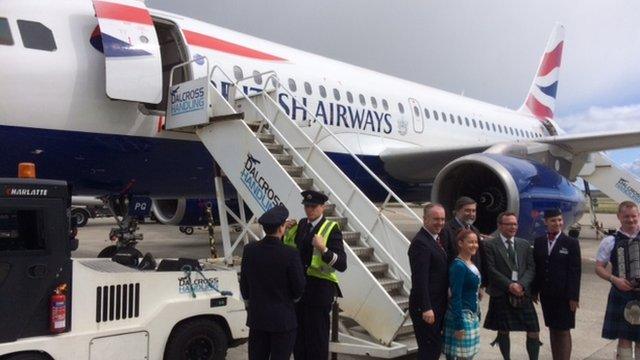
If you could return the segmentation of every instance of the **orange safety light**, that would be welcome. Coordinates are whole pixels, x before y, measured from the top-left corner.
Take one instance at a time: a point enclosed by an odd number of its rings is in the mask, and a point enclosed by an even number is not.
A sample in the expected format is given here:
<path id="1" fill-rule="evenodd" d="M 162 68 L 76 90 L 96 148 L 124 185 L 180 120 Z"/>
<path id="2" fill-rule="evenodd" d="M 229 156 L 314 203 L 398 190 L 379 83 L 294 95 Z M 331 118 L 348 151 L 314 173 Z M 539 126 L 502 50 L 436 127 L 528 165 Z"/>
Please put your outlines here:
<path id="1" fill-rule="evenodd" d="M 19 166 L 18 173 L 18 177 L 21 178 L 36 178 L 36 167 L 34 163 L 20 163 Z"/>

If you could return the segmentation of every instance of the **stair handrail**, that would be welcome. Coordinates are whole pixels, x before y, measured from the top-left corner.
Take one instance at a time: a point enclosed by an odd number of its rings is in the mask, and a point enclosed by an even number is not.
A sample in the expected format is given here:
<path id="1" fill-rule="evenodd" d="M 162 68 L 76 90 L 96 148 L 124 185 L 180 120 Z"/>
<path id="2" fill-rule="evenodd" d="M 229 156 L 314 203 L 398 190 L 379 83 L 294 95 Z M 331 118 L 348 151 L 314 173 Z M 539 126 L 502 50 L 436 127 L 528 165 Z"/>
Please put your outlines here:
<path id="1" fill-rule="evenodd" d="M 375 181 L 386 190 L 388 195 L 380 208 L 381 212 L 392 197 L 395 201 L 396 200 L 421 226 L 423 222 L 422 218 L 409 208 L 407 204 L 391 189 L 345 144 L 335 134 L 323 121 L 319 121 L 307 107 L 304 103 L 300 101 L 294 94 L 281 83 L 278 77 L 275 73 L 269 77 L 265 83 L 265 87 L 271 79 L 275 82 L 274 86 L 283 90 L 293 99 L 297 101 L 299 107 L 304 109 L 311 119 L 330 135 L 332 139 L 336 141 Z M 316 139 L 312 143 L 315 149 L 322 151 L 316 142 L 320 139 Z"/>
<path id="2" fill-rule="evenodd" d="M 240 91 L 241 96 L 250 103 L 258 113 L 270 126 L 270 131 L 275 131 L 280 138 L 284 141 L 286 146 L 292 151 L 301 159 L 307 170 L 311 171 L 315 177 L 322 183 L 325 188 L 332 189 L 328 185 L 298 151 L 283 135 L 275 126 L 271 121 L 249 97 L 249 96 L 242 91 Z M 342 207 L 346 211 L 350 214 L 352 219 L 356 222 L 366 235 L 367 239 L 376 243 L 383 254 L 388 258 L 390 263 L 394 266 L 394 270 L 400 272 L 405 278 L 410 280 L 411 278 L 394 258 L 386 251 L 385 247 L 381 245 L 373 234 L 369 230 L 350 209 L 339 197 L 335 197 Z M 209 81 L 217 69 L 223 75 L 233 86 L 237 86 L 220 66 L 216 64 L 212 68 L 209 78 Z M 366 266 L 362 260 L 359 257 L 355 256 L 356 260 L 363 266 Z M 368 275 L 380 286 L 375 277 L 369 272 Z M 388 297 L 393 301 L 393 300 L 389 294 L 385 292 Z"/>

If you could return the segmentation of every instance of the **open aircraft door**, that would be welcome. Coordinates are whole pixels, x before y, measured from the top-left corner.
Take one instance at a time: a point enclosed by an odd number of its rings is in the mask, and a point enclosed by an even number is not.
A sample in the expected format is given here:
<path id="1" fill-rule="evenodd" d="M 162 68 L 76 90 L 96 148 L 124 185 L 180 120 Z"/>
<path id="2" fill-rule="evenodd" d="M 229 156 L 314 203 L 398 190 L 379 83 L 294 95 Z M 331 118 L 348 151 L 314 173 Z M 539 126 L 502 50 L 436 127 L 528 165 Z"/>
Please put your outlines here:
<path id="1" fill-rule="evenodd" d="M 93 0 L 93 4 L 99 24 L 106 63 L 106 93 L 110 98 L 156 104 L 162 100 L 162 67 L 159 43 L 153 21 L 144 3 L 137 0 L 111 0 L 107 1 Z"/>

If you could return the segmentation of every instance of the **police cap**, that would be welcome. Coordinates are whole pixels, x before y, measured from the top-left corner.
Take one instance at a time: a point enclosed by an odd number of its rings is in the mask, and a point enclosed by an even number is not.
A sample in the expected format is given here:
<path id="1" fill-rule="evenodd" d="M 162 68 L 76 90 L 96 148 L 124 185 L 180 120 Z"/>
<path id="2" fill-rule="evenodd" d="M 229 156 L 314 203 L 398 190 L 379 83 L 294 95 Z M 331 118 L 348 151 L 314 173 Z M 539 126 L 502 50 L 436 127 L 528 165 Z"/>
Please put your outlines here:
<path id="1" fill-rule="evenodd" d="M 561 216 L 562 214 L 561 210 L 556 208 L 552 208 L 554 209 L 548 209 L 544 211 L 544 217 L 545 219 Z"/>
<path id="2" fill-rule="evenodd" d="M 261 225 L 269 227 L 274 227 L 282 225 L 287 219 L 289 215 L 289 211 L 287 209 L 284 205 L 281 204 L 274 207 L 267 211 L 259 217 L 258 221 Z"/>
<path id="3" fill-rule="evenodd" d="M 320 192 L 312 190 L 307 190 L 302 192 L 301 191 L 302 198 L 303 196 L 302 204 L 307 205 L 321 205 L 325 203 L 328 199 L 328 197 L 324 194 Z"/>

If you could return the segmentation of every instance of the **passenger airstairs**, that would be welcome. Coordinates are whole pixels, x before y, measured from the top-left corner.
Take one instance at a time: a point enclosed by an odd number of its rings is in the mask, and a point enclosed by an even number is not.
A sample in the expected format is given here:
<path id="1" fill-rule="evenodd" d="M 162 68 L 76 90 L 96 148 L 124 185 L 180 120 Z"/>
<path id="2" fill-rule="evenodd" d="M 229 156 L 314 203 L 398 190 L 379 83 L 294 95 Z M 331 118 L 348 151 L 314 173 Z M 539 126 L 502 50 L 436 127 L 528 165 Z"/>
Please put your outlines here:
<path id="1" fill-rule="evenodd" d="M 409 240 L 392 223 L 381 210 L 392 201 L 397 209 L 404 210 L 417 231 L 422 220 L 360 161 L 357 157 L 324 123 L 315 120 L 312 113 L 305 109 L 310 120 L 304 123 L 292 121 L 274 98 L 279 91 L 294 97 L 280 82 L 275 72 L 263 73 L 265 87 L 262 92 L 249 96 L 241 90 L 240 81 L 235 82 L 218 66 L 214 66 L 206 77 L 179 84 L 170 84 L 171 101 L 167 113 L 166 130 L 196 133 L 209 151 L 222 171 L 254 214 L 254 218 L 278 203 L 283 203 L 290 211 L 293 218 L 304 218 L 300 194 L 303 189 L 315 189 L 328 194 L 329 200 L 326 216 L 339 223 L 343 232 L 348 269 L 339 275 L 343 298 L 339 299 L 341 314 L 339 341 L 331 343 L 331 350 L 335 352 L 384 357 L 396 357 L 415 351 L 416 347 L 408 312 L 408 295 L 410 287 L 410 269 L 407 255 Z M 332 148 L 337 148 L 354 159 L 388 191 L 387 201 L 380 207 L 375 206 L 317 145 L 320 140 L 324 142 L 331 141 Z M 224 240 L 225 256 L 229 262 L 241 238 L 248 233 L 257 238 L 248 225 L 253 222 L 228 211 L 244 227 L 243 232 L 233 245 L 228 237 Z M 226 99 L 214 85 L 216 77 L 233 84 Z M 223 199 L 221 180 L 218 175 L 215 182 L 218 198 Z"/>
<path id="2" fill-rule="evenodd" d="M 591 161 L 587 162 L 579 175 L 581 177 L 596 187 L 608 196 L 618 203 L 630 200 L 640 204 L 640 181 L 630 172 L 620 167 L 607 157 L 605 153 L 599 152 L 591 155 Z"/>

